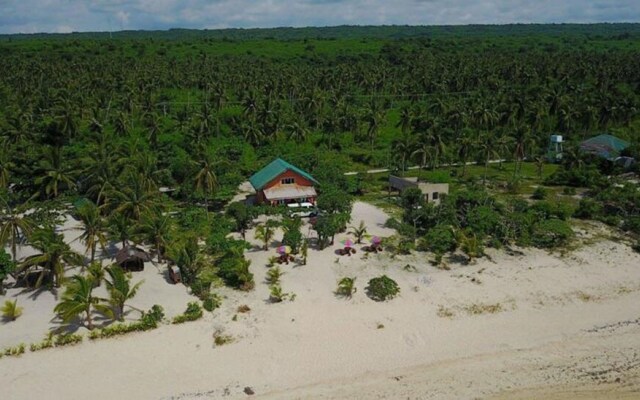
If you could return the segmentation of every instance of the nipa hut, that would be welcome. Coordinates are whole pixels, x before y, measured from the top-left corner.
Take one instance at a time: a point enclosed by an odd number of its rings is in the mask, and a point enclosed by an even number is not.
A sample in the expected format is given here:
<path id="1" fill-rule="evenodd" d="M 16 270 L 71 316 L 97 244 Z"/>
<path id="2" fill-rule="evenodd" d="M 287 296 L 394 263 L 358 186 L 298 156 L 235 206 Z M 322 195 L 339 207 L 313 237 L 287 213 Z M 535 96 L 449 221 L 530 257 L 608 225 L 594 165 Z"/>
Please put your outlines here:
<path id="1" fill-rule="evenodd" d="M 142 271 L 144 268 L 144 263 L 151 260 L 150 259 L 149 255 L 143 250 L 137 247 L 131 246 L 127 246 L 118 251 L 115 258 L 116 262 L 119 266 L 125 270 L 130 271 Z"/>

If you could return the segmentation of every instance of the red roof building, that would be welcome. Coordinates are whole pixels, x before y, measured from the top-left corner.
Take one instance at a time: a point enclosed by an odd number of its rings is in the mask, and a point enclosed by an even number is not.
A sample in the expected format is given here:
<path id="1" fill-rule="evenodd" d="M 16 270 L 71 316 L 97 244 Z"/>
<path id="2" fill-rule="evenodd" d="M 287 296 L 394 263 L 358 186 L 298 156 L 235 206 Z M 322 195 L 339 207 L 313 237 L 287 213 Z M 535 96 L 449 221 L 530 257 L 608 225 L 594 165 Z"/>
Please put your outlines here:
<path id="1" fill-rule="evenodd" d="M 269 204 L 273 205 L 308 202 L 314 204 L 317 196 L 315 186 L 318 182 L 308 173 L 278 158 L 252 176 L 249 180 L 256 192 L 256 202 L 259 204 Z"/>

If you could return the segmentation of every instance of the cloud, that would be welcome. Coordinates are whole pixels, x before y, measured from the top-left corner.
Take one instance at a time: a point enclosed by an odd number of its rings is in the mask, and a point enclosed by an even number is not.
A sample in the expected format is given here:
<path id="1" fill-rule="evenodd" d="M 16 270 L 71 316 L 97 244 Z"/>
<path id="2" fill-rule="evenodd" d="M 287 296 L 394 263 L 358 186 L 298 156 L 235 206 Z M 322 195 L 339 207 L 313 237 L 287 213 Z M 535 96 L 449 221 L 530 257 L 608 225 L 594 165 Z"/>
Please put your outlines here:
<path id="1" fill-rule="evenodd" d="M 428 25 L 581 22 L 640 22 L 640 1 L 634 0 L 394 0 L 387 0 L 0 0 L 0 33 L 79 31 L 102 31 L 124 29 L 210 28 L 241 27 L 245 28 L 289 26 L 329 26 L 347 24 L 367 25 L 372 24 Z"/>

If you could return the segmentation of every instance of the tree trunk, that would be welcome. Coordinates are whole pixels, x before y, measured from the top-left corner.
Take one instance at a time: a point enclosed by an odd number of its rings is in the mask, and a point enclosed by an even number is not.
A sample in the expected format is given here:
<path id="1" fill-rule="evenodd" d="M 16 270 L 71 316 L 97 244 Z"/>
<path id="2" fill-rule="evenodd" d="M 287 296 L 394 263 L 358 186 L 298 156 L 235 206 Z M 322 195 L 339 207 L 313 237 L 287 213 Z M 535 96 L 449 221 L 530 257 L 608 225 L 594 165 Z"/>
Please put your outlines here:
<path id="1" fill-rule="evenodd" d="M 15 235 L 13 238 L 12 236 L 11 249 L 13 260 L 15 262 L 17 261 L 16 256 L 17 251 L 16 248 L 16 244 Z"/>
<path id="2" fill-rule="evenodd" d="M 487 156 L 487 159 L 485 160 L 485 164 L 483 180 L 483 185 L 486 186 L 487 173 L 488 173 L 489 160 Z"/>
<path id="3" fill-rule="evenodd" d="M 89 306 L 86 311 L 86 317 L 87 327 L 89 330 L 93 330 L 94 326 L 93 327 L 93 322 L 91 316 L 91 307 Z"/>

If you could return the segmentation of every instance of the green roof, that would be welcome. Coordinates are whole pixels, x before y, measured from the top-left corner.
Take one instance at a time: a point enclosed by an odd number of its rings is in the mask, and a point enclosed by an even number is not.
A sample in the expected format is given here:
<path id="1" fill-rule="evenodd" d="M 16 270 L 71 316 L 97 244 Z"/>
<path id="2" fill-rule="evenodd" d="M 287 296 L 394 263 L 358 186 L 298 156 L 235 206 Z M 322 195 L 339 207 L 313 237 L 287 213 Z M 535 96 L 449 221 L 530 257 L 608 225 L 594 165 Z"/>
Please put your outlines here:
<path id="1" fill-rule="evenodd" d="M 595 154 L 608 159 L 615 159 L 619 154 L 623 150 L 629 146 L 629 143 L 612 135 L 606 134 L 602 134 L 584 141 L 580 145 L 580 147 L 583 151 Z"/>
<path id="2" fill-rule="evenodd" d="M 289 170 L 293 171 L 302 176 L 316 183 L 318 183 L 310 174 L 298 168 L 279 158 L 277 158 L 258 172 L 251 176 L 249 180 L 255 190 L 259 190 L 278 176 Z"/>

